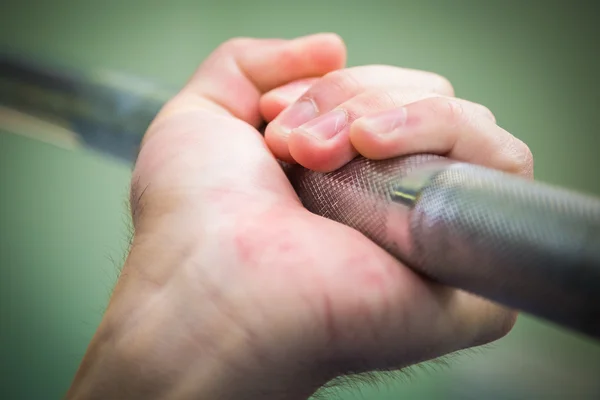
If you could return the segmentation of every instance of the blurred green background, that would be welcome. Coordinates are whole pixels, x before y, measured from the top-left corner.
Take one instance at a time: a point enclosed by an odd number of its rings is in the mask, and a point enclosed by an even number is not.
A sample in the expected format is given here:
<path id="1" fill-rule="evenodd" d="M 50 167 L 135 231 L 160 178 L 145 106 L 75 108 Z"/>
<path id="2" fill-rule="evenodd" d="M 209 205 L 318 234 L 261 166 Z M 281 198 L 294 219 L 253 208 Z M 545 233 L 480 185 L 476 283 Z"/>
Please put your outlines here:
<path id="1" fill-rule="evenodd" d="M 180 87 L 196 67 L 220 43 L 234 36 L 291 37 L 326 30 L 338 33 L 347 41 L 350 65 L 381 63 L 430 70 L 446 76 L 454 83 L 458 96 L 486 105 L 496 114 L 499 124 L 529 144 L 535 157 L 537 179 L 600 195 L 600 136 L 599 23 L 597 2 L 509 1 L 331 1 L 305 0 L 301 2 L 265 1 L 128 1 L 42 0 L 38 1 L 4 1 L 0 10 L 0 48 L 84 70 L 102 68 L 129 73 Z M 0 140 L 0 399 L 51 399 L 63 396 L 103 312 L 128 240 L 126 197 L 131 166 L 87 152 L 72 152 L 2 130 Z M 340 392 L 341 399 L 600 399 L 600 344 L 524 315 L 510 334 L 486 350 L 456 358 L 448 370 L 420 372 L 410 380 L 393 380 L 379 388 L 363 387 Z"/>

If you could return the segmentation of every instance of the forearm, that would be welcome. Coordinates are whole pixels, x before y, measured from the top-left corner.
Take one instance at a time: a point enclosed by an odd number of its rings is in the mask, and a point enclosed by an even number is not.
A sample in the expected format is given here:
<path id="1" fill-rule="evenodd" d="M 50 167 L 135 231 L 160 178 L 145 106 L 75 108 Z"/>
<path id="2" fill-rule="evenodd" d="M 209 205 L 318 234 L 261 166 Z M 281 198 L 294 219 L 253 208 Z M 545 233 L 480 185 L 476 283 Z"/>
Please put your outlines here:
<path id="1" fill-rule="evenodd" d="M 221 314 L 214 298 L 196 296 L 192 304 L 184 304 L 186 291 L 192 289 L 185 285 L 186 276 L 174 273 L 164 282 L 142 279 L 137 271 L 142 266 L 150 271 L 156 266 L 147 263 L 166 262 L 166 257 L 148 257 L 148 252 L 139 252 L 130 256 L 106 313 L 89 346 L 67 396 L 68 399 L 138 399 L 229 399 L 252 398 L 298 400 L 307 398 L 324 382 L 306 378 L 291 358 L 286 365 L 274 365 L 260 357 L 260 348 L 235 321 Z M 185 265 L 190 260 L 172 259 L 169 264 L 180 263 Z M 182 321 L 190 318 L 189 309 L 193 309 L 194 320 Z M 185 313 L 180 307 L 188 307 Z"/>

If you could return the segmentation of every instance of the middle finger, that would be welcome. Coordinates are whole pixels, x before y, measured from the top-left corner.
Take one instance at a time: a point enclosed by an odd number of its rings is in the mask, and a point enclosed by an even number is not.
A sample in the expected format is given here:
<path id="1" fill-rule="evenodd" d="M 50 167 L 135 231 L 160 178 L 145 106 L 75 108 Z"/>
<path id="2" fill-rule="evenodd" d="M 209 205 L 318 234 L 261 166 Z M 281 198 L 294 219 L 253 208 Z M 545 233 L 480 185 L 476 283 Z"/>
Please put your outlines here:
<path id="1" fill-rule="evenodd" d="M 265 141 L 275 156 L 284 161 L 295 162 L 288 149 L 288 139 L 291 131 L 357 95 L 367 90 L 386 86 L 390 87 L 403 88 L 409 91 L 425 93 L 433 93 L 448 96 L 454 96 L 454 91 L 448 80 L 434 73 L 381 65 L 357 67 L 331 72 L 320 79 L 299 99 L 288 107 L 273 120 L 267 127 L 265 133 Z M 273 95 L 274 92 L 265 96 Z"/>

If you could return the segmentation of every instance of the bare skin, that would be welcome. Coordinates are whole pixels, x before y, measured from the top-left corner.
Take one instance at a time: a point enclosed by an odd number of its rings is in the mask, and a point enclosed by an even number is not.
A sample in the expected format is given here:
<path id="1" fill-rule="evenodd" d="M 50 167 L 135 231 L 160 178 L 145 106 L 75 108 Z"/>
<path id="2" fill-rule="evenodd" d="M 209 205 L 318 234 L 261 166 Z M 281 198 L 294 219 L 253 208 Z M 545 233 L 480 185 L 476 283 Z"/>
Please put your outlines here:
<path id="1" fill-rule="evenodd" d="M 340 374 L 386 368 L 400 368 L 496 340 L 511 330 L 517 313 L 461 292 L 424 281 L 356 231 L 310 213 L 301 206 L 275 157 L 323 172 L 339 168 L 359 153 L 376 160 L 416 152 L 431 152 L 528 176 L 532 174 L 531 154 L 525 145 L 496 125 L 492 113 L 482 106 L 455 98 L 450 82 L 434 74 L 386 66 L 369 66 L 345 69 L 346 49 L 340 38 L 327 33 L 290 40 L 236 39 L 223 44 L 201 66 L 180 93 L 167 104 L 147 131 L 132 178 L 132 205 L 135 233 L 132 248 L 105 314 L 68 393 L 68 398 L 255 399 L 306 399 L 323 384 Z M 270 121 L 263 139 L 257 130 L 263 120 Z"/>

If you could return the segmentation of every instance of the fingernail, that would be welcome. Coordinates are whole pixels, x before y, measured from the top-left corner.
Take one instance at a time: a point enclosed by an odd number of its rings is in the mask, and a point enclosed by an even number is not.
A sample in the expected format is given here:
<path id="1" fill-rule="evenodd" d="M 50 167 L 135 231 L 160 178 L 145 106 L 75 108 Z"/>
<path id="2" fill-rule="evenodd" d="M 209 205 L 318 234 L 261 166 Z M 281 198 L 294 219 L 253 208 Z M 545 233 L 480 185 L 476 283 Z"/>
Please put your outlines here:
<path id="1" fill-rule="evenodd" d="M 292 129 L 296 128 L 309 121 L 317 116 L 317 111 L 313 102 L 309 100 L 302 100 L 295 103 L 281 114 L 277 121 L 277 125 L 283 130 L 285 134 L 289 134 Z"/>
<path id="2" fill-rule="evenodd" d="M 346 112 L 342 110 L 334 110 L 323 115 L 299 127 L 299 129 L 312 136 L 322 140 L 327 140 L 333 138 L 347 126 L 348 122 L 348 116 Z"/>
<path id="3" fill-rule="evenodd" d="M 277 97 L 287 104 L 292 104 L 298 100 L 310 87 L 313 82 L 310 80 L 305 80 L 303 81 L 298 81 L 273 90 L 270 94 Z"/>
<path id="4" fill-rule="evenodd" d="M 363 129 L 375 134 L 388 134 L 402 127 L 406 123 L 407 117 L 407 111 L 405 107 L 390 110 L 369 116 L 360 119 L 360 123 L 363 127 Z"/>

